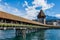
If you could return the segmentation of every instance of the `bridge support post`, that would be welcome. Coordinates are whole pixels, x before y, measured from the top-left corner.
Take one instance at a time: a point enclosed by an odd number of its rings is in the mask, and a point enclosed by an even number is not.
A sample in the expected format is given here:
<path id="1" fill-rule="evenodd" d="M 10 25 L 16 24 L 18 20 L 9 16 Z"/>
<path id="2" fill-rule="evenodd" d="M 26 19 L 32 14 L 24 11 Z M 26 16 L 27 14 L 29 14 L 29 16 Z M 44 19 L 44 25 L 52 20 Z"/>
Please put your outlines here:
<path id="1" fill-rule="evenodd" d="M 37 39 L 41 40 L 44 40 L 44 37 L 46 29 L 40 29 L 39 32 L 39 38 Z"/>
<path id="2" fill-rule="evenodd" d="M 26 29 L 16 29 L 16 36 L 21 36 L 24 40 L 26 37 Z"/>
<path id="3" fill-rule="evenodd" d="M 18 29 L 16 29 L 16 36 L 21 36 L 22 32 L 22 30 Z"/>
<path id="4" fill-rule="evenodd" d="M 3 23 L 3 19 L 1 19 L 2 24 Z"/>

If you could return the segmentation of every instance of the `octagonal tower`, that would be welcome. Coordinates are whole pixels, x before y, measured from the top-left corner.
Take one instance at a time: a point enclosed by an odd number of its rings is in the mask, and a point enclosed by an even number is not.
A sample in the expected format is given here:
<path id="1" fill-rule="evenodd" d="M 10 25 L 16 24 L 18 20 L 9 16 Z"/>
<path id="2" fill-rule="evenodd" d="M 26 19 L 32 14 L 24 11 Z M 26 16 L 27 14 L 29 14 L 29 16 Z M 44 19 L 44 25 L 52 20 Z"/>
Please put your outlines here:
<path id="1" fill-rule="evenodd" d="M 38 21 L 44 24 L 46 24 L 46 18 L 45 20 L 46 16 L 43 11 L 44 10 L 40 10 L 39 14 L 37 15 Z"/>

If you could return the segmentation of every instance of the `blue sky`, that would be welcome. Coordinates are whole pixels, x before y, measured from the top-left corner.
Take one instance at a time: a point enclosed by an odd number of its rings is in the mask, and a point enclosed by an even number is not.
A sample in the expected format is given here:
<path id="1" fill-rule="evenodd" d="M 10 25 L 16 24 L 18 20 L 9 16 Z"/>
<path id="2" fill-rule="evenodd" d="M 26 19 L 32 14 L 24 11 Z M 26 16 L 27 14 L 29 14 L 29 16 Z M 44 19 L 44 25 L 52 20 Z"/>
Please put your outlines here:
<path id="1" fill-rule="evenodd" d="M 60 16 L 60 0 L 0 0 L 0 11 L 8 12 L 8 13 L 12 14 L 23 17 L 29 19 L 36 19 L 38 14 L 41 9 L 44 11 L 45 15 L 54 16 L 59 18 Z"/>

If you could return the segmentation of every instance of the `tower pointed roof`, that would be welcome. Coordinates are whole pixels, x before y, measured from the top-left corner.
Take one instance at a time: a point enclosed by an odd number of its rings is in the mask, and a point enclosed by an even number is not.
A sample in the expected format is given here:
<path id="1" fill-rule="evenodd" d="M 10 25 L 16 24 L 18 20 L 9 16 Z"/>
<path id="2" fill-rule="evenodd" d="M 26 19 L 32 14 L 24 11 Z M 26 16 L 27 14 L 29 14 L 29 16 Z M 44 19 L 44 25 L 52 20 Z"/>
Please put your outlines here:
<path id="1" fill-rule="evenodd" d="M 38 13 L 37 18 L 45 18 L 46 17 L 43 11 L 44 10 L 40 10 L 39 15 Z"/>

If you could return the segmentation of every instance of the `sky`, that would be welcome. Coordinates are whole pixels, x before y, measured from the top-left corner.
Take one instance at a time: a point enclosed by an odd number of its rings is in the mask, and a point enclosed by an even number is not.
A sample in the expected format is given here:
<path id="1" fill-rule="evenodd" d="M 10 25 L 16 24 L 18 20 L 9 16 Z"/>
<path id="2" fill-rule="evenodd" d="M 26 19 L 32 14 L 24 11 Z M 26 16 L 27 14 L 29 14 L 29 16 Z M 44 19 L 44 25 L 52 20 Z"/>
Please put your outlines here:
<path id="1" fill-rule="evenodd" d="M 45 15 L 53 16 L 59 18 L 60 18 L 60 0 L 0 0 L 0 11 L 6 12 L 11 14 L 15 15 L 26 18 L 32 20 L 33 19 L 37 19 L 37 16 L 41 9 L 44 11 Z"/>

